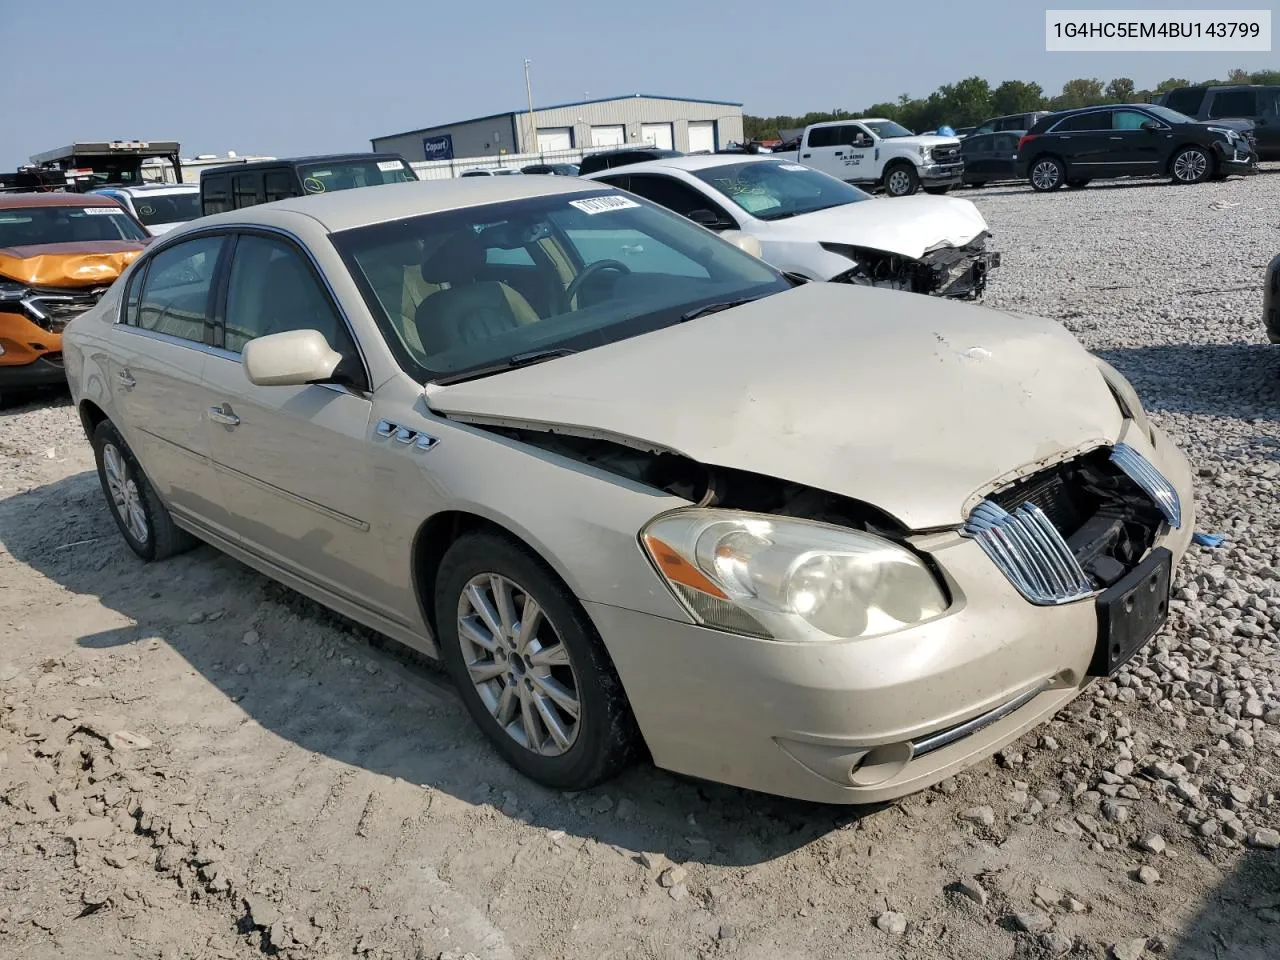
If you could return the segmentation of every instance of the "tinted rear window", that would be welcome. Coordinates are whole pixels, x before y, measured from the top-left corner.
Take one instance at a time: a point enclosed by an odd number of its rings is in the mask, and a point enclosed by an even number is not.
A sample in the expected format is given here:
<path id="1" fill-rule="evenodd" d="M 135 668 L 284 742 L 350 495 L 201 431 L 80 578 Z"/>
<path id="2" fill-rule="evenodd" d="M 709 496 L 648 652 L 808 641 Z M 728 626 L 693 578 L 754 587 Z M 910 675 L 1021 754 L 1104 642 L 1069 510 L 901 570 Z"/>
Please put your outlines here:
<path id="1" fill-rule="evenodd" d="M 1194 117 L 1199 110 L 1205 93 L 1205 88 L 1181 88 L 1169 92 L 1164 100 L 1163 105 L 1177 111 Z"/>
<path id="2" fill-rule="evenodd" d="M 210 176 L 206 175 L 201 177 L 201 189 L 202 207 L 205 214 L 212 214 L 224 212 L 231 209 L 230 200 L 230 181 L 226 175 Z"/>

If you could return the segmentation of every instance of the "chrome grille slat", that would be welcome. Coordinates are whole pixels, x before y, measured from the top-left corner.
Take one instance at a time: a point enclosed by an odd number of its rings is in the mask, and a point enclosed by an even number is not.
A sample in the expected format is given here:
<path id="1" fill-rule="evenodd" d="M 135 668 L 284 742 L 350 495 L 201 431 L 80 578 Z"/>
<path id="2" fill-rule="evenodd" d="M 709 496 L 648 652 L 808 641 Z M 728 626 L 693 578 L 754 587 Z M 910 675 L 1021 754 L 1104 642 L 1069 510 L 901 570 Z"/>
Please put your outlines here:
<path id="1" fill-rule="evenodd" d="M 1135 448 L 1123 443 L 1114 445 L 1110 460 L 1151 497 L 1174 529 L 1180 529 L 1182 521 L 1180 499 L 1173 485 L 1144 457 Z"/>
<path id="2" fill-rule="evenodd" d="M 973 538 L 1027 600 L 1038 605 L 1055 605 L 1080 599 L 1093 593 L 1095 588 L 1057 530 L 1039 508 L 1030 503 L 1024 503 L 1011 513 L 993 501 L 987 499 L 974 508 L 964 528 L 965 534 Z"/>

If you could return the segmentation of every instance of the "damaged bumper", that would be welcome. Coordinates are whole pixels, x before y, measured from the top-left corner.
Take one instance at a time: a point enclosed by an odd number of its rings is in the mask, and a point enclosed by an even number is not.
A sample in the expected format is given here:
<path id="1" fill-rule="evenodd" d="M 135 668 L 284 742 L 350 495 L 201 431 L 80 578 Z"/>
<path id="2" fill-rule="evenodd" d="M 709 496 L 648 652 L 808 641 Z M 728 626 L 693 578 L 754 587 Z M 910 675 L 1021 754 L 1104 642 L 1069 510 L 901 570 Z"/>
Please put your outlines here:
<path id="1" fill-rule="evenodd" d="M 827 251 L 839 253 L 855 261 L 853 268 L 831 278 L 832 281 L 874 286 L 957 299 L 976 299 L 984 293 L 991 270 L 1000 266 L 1002 254 L 987 249 L 989 234 L 984 232 L 964 246 L 957 247 L 946 245 L 927 252 L 920 260 L 876 250 L 833 244 L 821 244 Z"/>
<path id="2" fill-rule="evenodd" d="M 931 163 L 917 168 L 918 177 L 922 186 L 932 187 L 962 185 L 964 165 L 962 160 L 957 162 Z"/>
<path id="3" fill-rule="evenodd" d="M 1257 173 L 1258 157 L 1247 141 L 1238 140 L 1228 143 L 1215 141 L 1213 145 L 1215 150 L 1218 167 L 1218 171 L 1222 174 L 1251 175 Z"/>

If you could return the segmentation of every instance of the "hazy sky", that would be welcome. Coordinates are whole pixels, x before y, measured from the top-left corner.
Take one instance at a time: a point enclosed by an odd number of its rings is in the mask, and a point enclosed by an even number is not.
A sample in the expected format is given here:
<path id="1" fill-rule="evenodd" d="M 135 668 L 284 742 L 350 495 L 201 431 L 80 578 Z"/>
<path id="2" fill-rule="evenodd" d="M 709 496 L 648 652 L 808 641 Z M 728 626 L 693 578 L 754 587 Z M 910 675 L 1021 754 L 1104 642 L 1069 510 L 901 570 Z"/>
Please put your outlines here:
<path id="1" fill-rule="evenodd" d="M 1068 78 L 1130 76 L 1142 88 L 1172 75 L 1198 79 L 1234 68 L 1280 68 L 1279 54 L 1047 54 L 1044 50 L 1044 5 L 1012 0 L 895 0 L 647 0 L 626 4 L 556 0 L 441 0 L 424 3 L 358 3 L 347 0 L 210 0 L 114 4 L 76 0 L 0 0 L 0 91 L 0 169 L 11 169 L 31 155 L 79 139 L 178 139 L 185 154 L 238 152 L 284 155 L 368 149 L 371 137 L 518 108 L 525 103 L 523 59 L 531 58 L 534 99 L 539 105 L 637 92 L 742 101 L 748 113 L 769 114 L 862 107 L 906 93 L 923 96 L 941 84 L 978 73 L 994 84 L 1005 79 L 1034 80 L 1054 94 Z M 1265 8 L 1275 1 L 1174 3 L 1160 0 L 1161 6 L 1191 8 Z"/>

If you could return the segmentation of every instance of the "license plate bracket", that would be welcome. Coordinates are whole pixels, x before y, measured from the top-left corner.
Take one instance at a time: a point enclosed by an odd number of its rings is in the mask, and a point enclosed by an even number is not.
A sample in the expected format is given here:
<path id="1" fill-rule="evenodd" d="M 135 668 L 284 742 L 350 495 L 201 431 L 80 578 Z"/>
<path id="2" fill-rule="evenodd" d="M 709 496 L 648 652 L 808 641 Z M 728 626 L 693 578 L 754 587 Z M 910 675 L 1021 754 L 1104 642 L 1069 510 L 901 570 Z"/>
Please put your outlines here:
<path id="1" fill-rule="evenodd" d="M 1157 549 L 1125 577 L 1097 597 L 1098 637 L 1094 656 L 1087 673 L 1096 676 L 1112 676 L 1159 631 L 1168 617 L 1172 567 L 1172 554 L 1166 547 Z"/>

